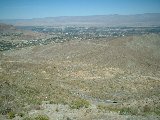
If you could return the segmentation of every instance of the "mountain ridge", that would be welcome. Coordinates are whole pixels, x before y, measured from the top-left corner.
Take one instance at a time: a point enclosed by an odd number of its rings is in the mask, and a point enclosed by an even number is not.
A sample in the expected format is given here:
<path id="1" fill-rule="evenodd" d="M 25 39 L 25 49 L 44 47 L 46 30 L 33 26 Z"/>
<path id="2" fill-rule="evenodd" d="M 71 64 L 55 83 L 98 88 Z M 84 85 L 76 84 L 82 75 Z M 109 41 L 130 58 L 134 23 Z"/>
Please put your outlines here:
<path id="1" fill-rule="evenodd" d="M 133 27 L 137 27 L 137 26 L 141 27 L 156 26 L 160 26 L 160 13 L 146 13 L 144 14 L 123 15 L 116 14 L 108 15 L 100 15 L 82 16 L 68 16 L 50 17 L 41 18 L 23 19 L 6 19 L 0 20 L 0 23 L 13 24 L 11 25 L 20 26 L 67 26 L 97 26 L 116 27 L 122 26 Z"/>

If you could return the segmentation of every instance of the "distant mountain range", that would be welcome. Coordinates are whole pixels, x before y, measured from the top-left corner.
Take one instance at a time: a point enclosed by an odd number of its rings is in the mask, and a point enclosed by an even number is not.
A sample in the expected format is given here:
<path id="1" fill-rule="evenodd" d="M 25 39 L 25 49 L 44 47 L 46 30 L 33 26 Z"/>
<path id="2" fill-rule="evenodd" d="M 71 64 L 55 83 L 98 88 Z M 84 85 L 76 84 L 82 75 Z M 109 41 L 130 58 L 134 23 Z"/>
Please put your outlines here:
<path id="1" fill-rule="evenodd" d="M 133 27 L 141 27 L 156 26 L 160 26 L 160 13 L 147 13 L 143 14 L 127 15 L 116 15 L 118 14 L 110 15 L 103 15 L 85 16 L 70 16 L 52 17 L 41 18 L 25 19 L 12 19 L 0 20 L 0 23 L 13 24 L 11 25 L 20 26 L 67 26 L 65 25 L 71 26 L 75 25 L 76 26 L 98 26 L 117 27 L 122 26 Z"/>

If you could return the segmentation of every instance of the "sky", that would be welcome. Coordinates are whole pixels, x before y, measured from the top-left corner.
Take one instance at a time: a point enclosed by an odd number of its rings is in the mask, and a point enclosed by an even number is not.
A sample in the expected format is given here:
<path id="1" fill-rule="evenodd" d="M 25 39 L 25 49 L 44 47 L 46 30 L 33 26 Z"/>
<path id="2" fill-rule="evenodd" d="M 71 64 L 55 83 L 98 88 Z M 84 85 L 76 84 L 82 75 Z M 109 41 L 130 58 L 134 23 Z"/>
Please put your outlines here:
<path id="1" fill-rule="evenodd" d="M 79 16 L 98 15 L 102 15 L 119 14 L 124 15 L 133 14 L 154 13 L 160 13 L 160 0 L 0 0 L 0 19 L 23 19 L 40 18 L 47 17 L 68 16 Z"/>

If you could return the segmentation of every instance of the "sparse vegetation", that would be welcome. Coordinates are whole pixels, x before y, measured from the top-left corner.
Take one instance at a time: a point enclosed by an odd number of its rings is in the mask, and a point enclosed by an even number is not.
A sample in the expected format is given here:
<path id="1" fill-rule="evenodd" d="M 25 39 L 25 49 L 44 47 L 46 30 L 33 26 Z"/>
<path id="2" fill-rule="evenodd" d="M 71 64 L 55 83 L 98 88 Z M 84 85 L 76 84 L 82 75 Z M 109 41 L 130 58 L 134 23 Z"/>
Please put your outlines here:
<path id="1" fill-rule="evenodd" d="M 70 105 L 71 108 L 74 109 L 79 109 L 85 107 L 83 108 L 88 108 L 90 104 L 88 101 L 84 100 L 75 100 L 77 101 L 72 101 L 72 103 Z"/>
<path id="2" fill-rule="evenodd" d="M 137 115 L 138 111 L 139 110 L 133 109 L 132 109 L 128 107 L 129 108 L 122 108 L 120 109 L 120 113 L 118 114 L 123 115 Z"/>
<path id="3" fill-rule="evenodd" d="M 56 115 L 65 111 L 67 115 L 71 111 L 75 117 L 80 111 L 82 116 L 84 111 L 87 115 L 88 116 L 104 114 L 108 114 L 113 112 L 117 115 L 126 116 L 132 115 L 145 117 L 146 116 L 160 116 L 160 105 L 159 101 L 160 97 L 160 81 L 159 83 L 160 78 L 159 74 L 160 68 L 160 55 L 159 48 L 160 34 L 149 34 L 147 35 L 131 36 L 115 37 L 102 39 L 100 38 L 88 40 L 69 41 L 64 43 L 34 45 L 30 47 L 21 47 L 24 49 L 19 49 L 6 51 L 4 50 L 0 51 L 0 112 L 4 117 L 6 116 L 11 119 L 15 117 L 15 115 L 25 120 L 47 120 L 49 117 L 40 116 L 36 118 L 32 116 L 26 117 L 31 112 L 36 111 L 37 113 L 44 112 L 51 112 Z M 8 40 L 12 43 L 6 43 L 7 48 L 21 41 L 20 38 L 25 36 L 25 32 L 21 34 L 3 34 L 1 39 Z M 75 119 L 71 116 L 61 116 L 67 119 Z M 6 37 L 13 37 L 13 43 Z M 49 33 L 44 33 L 41 37 L 41 39 Z M 5 47 L 5 43 L 3 40 L 3 44 L 2 47 Z M 30 37 L 36 37 L 38 33 L 34 35 Z M 47 37 L 46 37 L 47 40 L 53 40 Z M 14 37 L 20 37 L 19 39 Z"/>
<path id="4" fill-rule="evenodd" d="M 35 117 L 35 120 L 49 120 L 49 117 L 46 115 L 37 115 L 39 116 Z"/>
<path id="5" fill-rule="evenodd" d="M 23 113 L 21 112 L 17 114 L 18 116 L 23 117 L 24 117 L 25 113 Z"/>
<path id="6" fill-rule="evenodd" d="M 49 117 L 46 115 L 36 115 L 38 116 L 33 117 L 35 116 L 30 117 L 26 117 L 22 120 L 49 120 Z"/>
<path id="7" fill-rule="evenodd" d="M 9 119 L 13 119 L 15 117 L 15 113 L 11 111 L 12 112 L 10 112 L 7 114 Z"/>
<path id="8" fill-rule="evenodd" d="M 101 104 L 100 103 L 97 107 L 99 111 L 101 111 L 106 112 L 104 111 L 108 110 L 106 106 Z"/>
<path id="9" fill-rule="evenodd" d="M 22 120 L 34 120 L 34 118 L 30 117 L 26 117 Z"/>

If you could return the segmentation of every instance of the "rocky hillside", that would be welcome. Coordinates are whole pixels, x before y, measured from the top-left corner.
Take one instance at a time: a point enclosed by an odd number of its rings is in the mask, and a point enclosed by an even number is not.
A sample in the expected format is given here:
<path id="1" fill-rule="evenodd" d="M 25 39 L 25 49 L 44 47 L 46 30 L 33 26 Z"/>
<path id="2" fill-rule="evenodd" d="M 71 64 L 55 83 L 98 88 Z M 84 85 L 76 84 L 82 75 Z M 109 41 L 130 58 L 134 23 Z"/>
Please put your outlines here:
<path id="1" fill-rule="evenodd" d="M 111 39 L 85 40 L 87 41 L 73 40 L 67 42 L 33 46 L 0 52 L 0 96 L 1 94 L 0 103 L 1 119 L 12 118 L 19 120 L 38 119 L 42 118 L 54 120 L 54 119 L 79 120 L 102 119 L 106 120 L 121 119 L 119 120 L 136 119 L 153 119 L 157 120 L 160 119 L 160 104 L 159 100 L 160 88 L 160 34 L 148 34 L 148 35 L 120 37 Z"/>

